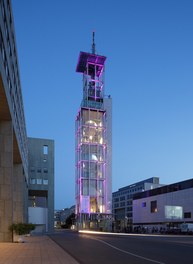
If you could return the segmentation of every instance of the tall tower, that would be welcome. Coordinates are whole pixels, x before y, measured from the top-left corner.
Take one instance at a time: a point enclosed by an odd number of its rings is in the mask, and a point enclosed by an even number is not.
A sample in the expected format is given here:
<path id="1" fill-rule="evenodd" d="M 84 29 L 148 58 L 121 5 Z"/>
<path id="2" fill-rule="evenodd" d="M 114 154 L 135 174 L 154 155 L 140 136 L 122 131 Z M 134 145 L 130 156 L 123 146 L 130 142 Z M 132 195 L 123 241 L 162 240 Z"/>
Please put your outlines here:
<path id="1" fill-rule="evenodd" d="M 106 58 L 105 56 L 97 55 L 95 51 L 94 31 L 93 33 L 92 53 L 80 52 L 76 71 L 83 74 L 83 97 L 80 109 L 76 118 L 76 212 L 78 229 L 111 230 L 112 192 L 112 171 L 111 167 L 112 159 L 112 135 L 111 137 L 112 122 L 111 99 L 109 95 L 106 99 L 104 95 L 104 69 Z"/>

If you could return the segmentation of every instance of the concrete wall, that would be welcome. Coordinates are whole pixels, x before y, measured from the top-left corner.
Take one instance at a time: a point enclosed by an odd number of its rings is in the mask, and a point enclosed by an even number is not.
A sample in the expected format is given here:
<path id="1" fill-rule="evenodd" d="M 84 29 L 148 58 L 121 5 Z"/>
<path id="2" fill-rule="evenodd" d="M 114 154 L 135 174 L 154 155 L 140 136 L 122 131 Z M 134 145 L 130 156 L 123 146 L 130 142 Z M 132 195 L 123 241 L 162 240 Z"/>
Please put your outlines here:
<path id="1" fill-rule="evenodd" d="M 0 241 L 12 241 L 12 235 L 9 231 L 8 229 L 11 224 L 12 224 L 13 220 L 13 131 L 12 122 L 10 121 L 6 121 L 4 122 L 0 122 Z"/>
<path id="2" fill-rule="evenodd" d="M 27 185 L 25 180 L 25 176 L 23 173 L 23 168 L 21 163 L 15 164 L 13 158 L 13 127 L 11 121 L 0 121 L 0 241 L 8 241 L 6 242 L 12 241 L 12 235 L 9 230 L 9 226 L 13 223 L 22 222 L 26 222 L 26 213 L 25 209 L 26 191 Z"/>

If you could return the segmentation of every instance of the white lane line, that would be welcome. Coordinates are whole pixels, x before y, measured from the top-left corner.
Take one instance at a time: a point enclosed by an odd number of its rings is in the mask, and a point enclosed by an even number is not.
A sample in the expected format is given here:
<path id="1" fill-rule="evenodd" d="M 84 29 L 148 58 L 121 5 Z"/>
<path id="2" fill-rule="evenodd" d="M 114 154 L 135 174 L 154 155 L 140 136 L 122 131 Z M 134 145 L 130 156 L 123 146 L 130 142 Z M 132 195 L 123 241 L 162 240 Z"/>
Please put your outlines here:
<path id="1" fill-rule="evenodd" d="M 123 250 L 112 245 L 104 241 L 99 239 L 93 238 L 93 239 L 105 244 L 108 245 L 108 246 L 113 248 L 119 251 L 135 257 L 149 261 L 155 263 L 161 264 L 165 264 L 165 263 L 157 261 L 152 259 L 146 258 L 142 256 L 135 254 L 132 253 L 128 251 Z"/>

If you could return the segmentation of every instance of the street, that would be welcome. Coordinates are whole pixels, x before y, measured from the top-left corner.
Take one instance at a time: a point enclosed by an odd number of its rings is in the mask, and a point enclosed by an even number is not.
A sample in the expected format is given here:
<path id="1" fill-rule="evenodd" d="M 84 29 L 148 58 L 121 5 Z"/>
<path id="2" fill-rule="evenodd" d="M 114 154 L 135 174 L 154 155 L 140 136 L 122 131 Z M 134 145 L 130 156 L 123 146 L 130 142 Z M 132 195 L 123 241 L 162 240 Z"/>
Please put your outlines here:
<path id="1" fill-rule="evenodd" d="M 144 235 L 132 234 L 125 236 L 116 235 L 82 234 L 68 230 L 64 230 L 49 236 L 52 239 L 74 258 L 81 264 L 96 264 L 100 263 L 111 264 L 144 264 L 148 263 L 177 264 L 187 264 L 192 263 L 193 255 L 193 236 L 155 235 Z"/>

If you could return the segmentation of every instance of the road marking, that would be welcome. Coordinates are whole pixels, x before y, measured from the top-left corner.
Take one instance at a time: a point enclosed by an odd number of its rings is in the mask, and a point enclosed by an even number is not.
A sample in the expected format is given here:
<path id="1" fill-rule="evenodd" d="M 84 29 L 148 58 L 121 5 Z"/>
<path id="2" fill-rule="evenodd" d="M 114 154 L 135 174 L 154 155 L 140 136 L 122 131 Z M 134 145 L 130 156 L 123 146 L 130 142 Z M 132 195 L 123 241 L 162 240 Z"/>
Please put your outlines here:
<path id="1" fill-rule="evenodd" d="M 149 261 L 155 263 L 161 264 L 165 264 L 165 263 L 157 261 L 152 259 L 146 258 L 142 256 L 135 254 L 132 253 L 128 251 L 123 250 L 112 245 L 102 240 L 94 238 L 91 238 L 107 245 L 108 245 L 108 246 L 113 248 L 119 251 L 135 257 Z"/>

